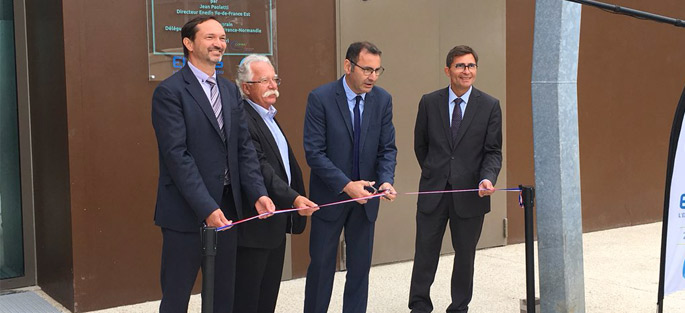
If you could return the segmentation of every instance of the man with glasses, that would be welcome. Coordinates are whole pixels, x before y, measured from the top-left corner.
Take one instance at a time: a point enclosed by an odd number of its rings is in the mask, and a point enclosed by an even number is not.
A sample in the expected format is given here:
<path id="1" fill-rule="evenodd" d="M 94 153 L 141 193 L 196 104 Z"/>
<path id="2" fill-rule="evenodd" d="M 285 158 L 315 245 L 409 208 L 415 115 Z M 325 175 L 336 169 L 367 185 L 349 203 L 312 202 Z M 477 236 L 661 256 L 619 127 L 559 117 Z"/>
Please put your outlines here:
<path id="1" fill-rule="evenodd" d="M 393 187 L 396 162 L 395 130 L 392 121 L 392 100 L 390 95 L 375 84 L 384 69 L 381 65 L 381 51 L 370 42 L 356 42 L 349 45 L 344 62 L 345 75 L 340 79 L 317 88 L 309 94 L 304 124 L 304 145 L 307 161 L 311 169 L 310 184 L 311 199 L 318 203 L 329 203 L 348 199 L 363 198 L 356 201 L 328 207 L 313 214 L 310 238 L 310 252 L 311 262 L 308 269 L 305 291 L 304 313 L 327 313 L 332 291 L 338 243 L 341 233 L 344 229 L 347 274 L 343 299 L 343 312 L 366 312 L 375 220 L 378 214 L 379 198 L 364 200 L 374 188 L 385 191 L 385 199 L 394 200 L 395 192 Z"/>
<path id="2" fill-rule="evenodd" d="M 253 54 L 244 58 L 238 67 L 237 82 L 243 98 L 242 105 L 245 110 L 250 133 L 260 161 L 261 171 L 268 194 L 278 209 L 304 208 L 297 212 L 277 214 L 267 219 L 243 224 L 237 227 L 238 243 L 236 262 L 236 273 L 234 313 L 273 313 L 275 310 L 283 268 L 286 243 L 285 233 L 299 234 L 303 232 L 306 224 L 306 217 L 316 210 L 316 204 L 304 197 L 305 191 L 301 170 L 285 135 L 275 117 L 277 111 L 274 106 L 279 95 L 278 87 L 281 81 L 267 56 Z M 244 206 L 243 214 L 246 218 L 260 214 L 253 206 Z"/>
<path id="3" fill-rule="evenodd" d="M 415 253 L 410 290 L 409 305 L 411 312 L 431 312 L 433 307 L 430 297 L 430 288 L 436 273 L 441 245 L 447 222 L 450 226 L 452 245 L 455 251 L 451 283 L 451 302 L 446 312 L 467 312 L 472 295 L 475 251 L 480 235 L 485 214 L 490 211 L 490 196 L 494 191 L 494 186 L 501 167 L 501 109 L 498 100 L 472 86 L 476 78 L 478 57 L 475 51 L 467 46 L 456 46 L 448 52 L 444 72 L 451 82 L 449 86 L 425 95 L 420 100 L 415 127 L 414 150 L 422 171 L 419 186 L 419 191 L 426 191 L 479 188 L 478 192 L 431 194 L 419 195 L 417 208 Z"/>

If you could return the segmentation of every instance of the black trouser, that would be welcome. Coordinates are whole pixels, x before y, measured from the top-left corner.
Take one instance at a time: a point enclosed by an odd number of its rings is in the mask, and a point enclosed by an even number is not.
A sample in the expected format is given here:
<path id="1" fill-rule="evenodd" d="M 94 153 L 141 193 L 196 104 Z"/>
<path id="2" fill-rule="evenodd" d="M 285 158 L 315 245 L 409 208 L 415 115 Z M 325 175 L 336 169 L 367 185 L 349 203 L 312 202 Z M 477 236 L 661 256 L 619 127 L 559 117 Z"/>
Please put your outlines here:
<path id="1" fill-rule="evenodd" d="M 275 310 L 282 276 L 286 242 L 285 237 L 281 244 L 273 249 L 269 249 L 245 247 L 238 246 L 237 251 L 237 267 L 235 289 L 234 313 L 273 313 Z"/>
<path id="2" fill-rule="evenodd" d="M 415 251 L 410 290 L 409 307 L 414 312 L 432 312 L 433 306 L 430 297 L 430 288 L 434 280 L 438 264 L 442 242 L 447 222 L 449 221 L 452 243 L 455 253 L 451 281 L 451 302 L 446 312 L 467 312 L 472 297 L 473 285 L 474 263 L 476 248 L 482 229 L 484 215 L 471 218 L 461 218 L 457 216 L 453 207 L 452 194 L 444 194 L 437 207 L 434 211 L 428 214 L 417 212 L 416 221 L 417 225 Z"/>
<path id="3" fill-rule="evenodd" d="M 189 299 L 202 262 L 202 245 L 200 228 L 195 232 L 179 232 L 166 228 L 162 228 L 163 241 L 161 265 L 161 276 L 162 298 L 160 306 L 160 313 L 187 312 Z M 235 260 L 237 241 L 237 234 L 234 229 L 218 232 L 217 245 L 217 252 L 215 264 L 214 313 L 232 313 L 235 273 Z M 236 216 L 232 194 L 229 187 L 225 188 L 221 206 L 222 210 L 227 217 Z"/>
<path id="4" fill-rule="evenodd" d="M 304 313 L 327 313 L 332 294 L 339 238 L 344 227 L 346 250 L 346 262 L 347 270 L 343 298 L 342 313 L 351 313 L 366 312 L 368 297 L 369 273 L 371 264 L 375 223 L 368 220 L 364 207 L 357 203 L 351 203 L 342 208 L 330 208 L 343 210 L 339 218 L 334 221 L 329 221 L 319 218 L 315 213 L 311 220 L 310 245 L 310 254 L 311 260 L 308 268 L 305 289 L 305 298 Z"/>

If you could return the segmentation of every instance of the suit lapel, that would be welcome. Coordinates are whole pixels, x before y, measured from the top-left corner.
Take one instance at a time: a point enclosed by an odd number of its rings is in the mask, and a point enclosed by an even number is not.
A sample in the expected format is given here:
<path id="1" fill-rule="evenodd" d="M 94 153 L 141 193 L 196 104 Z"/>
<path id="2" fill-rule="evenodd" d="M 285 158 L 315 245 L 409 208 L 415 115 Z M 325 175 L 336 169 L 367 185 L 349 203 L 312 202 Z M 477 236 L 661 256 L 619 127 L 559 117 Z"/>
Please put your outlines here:
<path id="1" fill-rule="evenodd" d="M 463 119 L 457 133 L 457 137 L 454 141 L 454 145 L 453 148 L 457 146 L 459 142 L 463 137 L 466 131 L 470 125 L 474 118 L 477 112 L 480 108 L 479 101 L 480 96 L 480 92 L 474 87 L 472 90 L 470 97 L 465 110 Z"/>
<path id="2" fill-rule="evenodd" d="M 283 169 L 283 162 L 280 156 L 280 151 L 270 130 L 262 118 L 259 114 L 247 101 L 243 101 L 243 106 L 255 123 L 260 134 L 262 138 L 266 139 L 267 145 L 262 146 L 263 149 L 270 149 L 270 153 L 276 155 L 280 165 Z"/>
<path id="3" fill-rule="evenodd" d="M 190 68 L 186 65 L 182 71 L 184 79 L 186 83 L 186 89 L 190 94 L 213 126 L 218 136 L 220 133 L 218 123 L 208 99 L 202 87 Z"/>
<path id="4" fill-rule="evenodd" d="M 437 106 L 438 104 L 438 110 L 440 114 L 440 120 L 442 124 L 445 135 L 444 139 L 447 138 L 450 146 L 452 146 L 453 142 L 451 137 L 450 122 L 451 118 L 449 114 L 448 91 L 447 86 L 443 91 L 439 93 L 438 101 Z"/>
<path id="5" fill-rule="evenodd" d="M 343 77 L 338 82 L 336 90 L 336 102 L 344 121 L 347 128 L 350 139 L 353 139 L 353 132 L 350 113 L 348 103 L 342 81 Z"/>
<path id="6" fill-rule="evenodd" d="M 289 165 L 291 177 L 291 181 L 290 186 L 293 186 L 293 182 L 295 181 L 294 170 L 300 171 L 299 167 L 297 164 L 288 139 L 278 121 L 274 119 L 286 142 L 287 152 L 289 160 Z M 284 176 L 287 177 L 283 161 L 279 156 L 279 163 L 281 164 Z M 299 190 L 295 190 L 299 192 Z M 279 152 L 280 154 L 280 149 Z"/>
<path id="7" fill-rule="evenodd" d="M 232 108 L 234 105 L 238 105 L 238 103 L 233 103 L 236 99 L 229 97 L 230 93 L 227 85 L 228 81 L 217 76 L 217 81 L 220 93 L 221 103 L 222 101 L 222 111 L 224 119 L 224 132 L 226 140 L 226 143 L 228 143 L 230 139 L 231 130 L 231 120 Z"/>
<path id="8" fill-rule="evenodd" d="M 302 195 L 304 195 L 304 187 L 303 180 L 301 176 L 301 170 L 289 143 L 286 137 L 286 141 L 288 142 L 288 151 L 290 167 L 291 177 L 291 181 L 290 186 L 296 191 Z"/>
<path id="9" fill-rule="evenodd" d="M 361 123 L 360 146 L 360 154 L 362 154 L 363 149 L 365 141 L 369 126 L 372 123 L 369 121 L 375 121 L 378 107 L 374 102 L 375 96 L 373 89 L 368 93 L 366 95 L 364 101 L 364 109 L 363 113 L 361 117 Z"/>

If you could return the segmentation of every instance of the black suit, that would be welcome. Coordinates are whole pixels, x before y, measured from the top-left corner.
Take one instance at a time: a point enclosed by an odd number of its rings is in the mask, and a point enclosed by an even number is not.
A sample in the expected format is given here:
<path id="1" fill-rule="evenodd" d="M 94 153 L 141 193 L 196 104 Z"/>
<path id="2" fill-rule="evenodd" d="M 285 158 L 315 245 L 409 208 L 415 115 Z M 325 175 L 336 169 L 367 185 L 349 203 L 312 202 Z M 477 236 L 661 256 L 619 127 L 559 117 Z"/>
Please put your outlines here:
<path id="1" fill-rule="evenodd" d="M 251 204 L 256 202 L 259 197 L 267 195 L 259 168 L 256 153 L 249 135 L 236 85 L 222 77 L 217 78 L 223 113 L 223 140 L 208 97 L 191 69 L 187 65 L 179 71 L 159 84 L 153 95 L 151 116 L 159 147 L 159 181 L 154 223 L 162 228 L 163 240 L 161 271 L 162 299 L 160 312 L 186 312 L 191 291 L 201 264 L 201 249 L 200 230 L 205 219 L 219 207 L 228 219 L 242 218 L 242 211 L 235 208 L 242 207 L 243 197 Z M 235 266 L 236 234 L 233 229 L 219 233 L 217 245 L 214 312 L 231 312 L 232 304 Z M 224 181 L 226 168 L 230 174 L 230 184 L 226 186 Z"/>
<path id="2" fill-rule="evenodd" d="M 304 229 L 307 218 L 294 213 L 277 214 L 264 220 L 259 220 L 243 224 L 238 227 L 238 244 L 236 284 L 236 293 L 234 311 L 238 313 L 274 312 L 278 294 L 283 266 L 285 249 L 285 233 L 301 233 Z M 305 194 L 303 179 L 300 167 L 288 143 L 288 153 L 291 181 L 288 185 L 288 179 L 282 158 L 276 142 L 270 130 L 260 115 L 247 101 L 243 100 L 242 104 L 246 112 L 251 137 L 260 160 L 261 169 L 267 191 L 278 209 L 286 209 L 291 208 L 296 197 Z M 243 213 L 246 218 L 258 214 L 253 206 L 244 206 Z"/>
<path id="3" fill-rule="evenodd" d="M 494 185 L 501 167 L 501 109 L 498 100 L 475 88 L 472 89 L 456 138 L 453 140 L 450 131 L 450 119 L 448 105 L 448 89 L 444 88 L 423 96 L 420 101 L 415 128 L 415 153 L 422 172 L 418 190 L 427 191 L 449 189 L 467 189 L 478 188 L 480 181 L 488 178 Z M 448 307 L 447 312 L 466 312 L 472 295 L 474 257 L 485 214 L 490 211 L 490 197 L 479 197 L 477 192 L 463 193 L 425 194 L 418 197 L 416 247 L 410 294 L 409 307 L 415 312 L 429 312 L 433 309 L 429 294 L 437 266 L 441 244 L 448 219 L 455 253 L 451 285 L 452 304 Z"/>

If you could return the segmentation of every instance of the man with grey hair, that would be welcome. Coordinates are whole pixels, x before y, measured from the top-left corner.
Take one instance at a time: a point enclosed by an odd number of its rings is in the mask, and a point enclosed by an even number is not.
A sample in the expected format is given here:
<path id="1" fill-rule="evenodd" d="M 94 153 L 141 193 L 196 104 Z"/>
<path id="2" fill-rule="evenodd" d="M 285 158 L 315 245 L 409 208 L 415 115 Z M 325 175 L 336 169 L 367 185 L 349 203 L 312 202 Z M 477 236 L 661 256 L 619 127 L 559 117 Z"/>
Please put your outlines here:
<path id="1" fill-rule="evenodd" d="M 284 260 L 286 242 L 285 233 L 299 234 L 303 232 L 306 224 L 306 217 L 318 209 L 315 203 L 306 198 L 301 170 L 283 132 L 275 118 L 276 110 L 274 106 L 279 95 L 278 88 L 280 81 L 268 57 L 253 54 L 245 57 L 239 66 L 237 82 L 243 97 L 242 103 L 248 122 L 249 131 L 259 158 L 262 173 L 267 191 L 278 209 L 303 208 L 303 210 L 284 214 L 277 214 L 268 219 L 243 224 L 237 227 L 238 235 L 237 263 L 234 312 L 247 313 L 257 313 L 274 312 L 278 295 Z M 253 207 L 243 207 L 243 214 L 247 217 L 259 214 Z"/>

